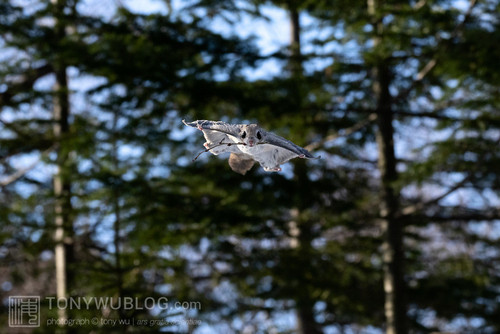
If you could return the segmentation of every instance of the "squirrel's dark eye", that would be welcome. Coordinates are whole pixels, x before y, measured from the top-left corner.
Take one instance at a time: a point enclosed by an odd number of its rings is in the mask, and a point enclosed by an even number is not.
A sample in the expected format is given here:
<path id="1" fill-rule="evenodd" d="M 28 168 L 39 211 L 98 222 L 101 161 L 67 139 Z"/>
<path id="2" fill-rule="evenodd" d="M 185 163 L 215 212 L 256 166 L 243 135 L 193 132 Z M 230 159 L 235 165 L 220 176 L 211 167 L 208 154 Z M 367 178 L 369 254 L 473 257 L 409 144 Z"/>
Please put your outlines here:
<path id="1" fill-rule="evenodd" d="M 263 138 L 262 137 L 260 131 L 257 132 L 257 137 L 259 140 Z"/>
<path id="2" fill-rule="evenodd" d="M 241 136 L 241 137 L 243 140 L 246 136 L 246 131 L 244 131 Z"/>

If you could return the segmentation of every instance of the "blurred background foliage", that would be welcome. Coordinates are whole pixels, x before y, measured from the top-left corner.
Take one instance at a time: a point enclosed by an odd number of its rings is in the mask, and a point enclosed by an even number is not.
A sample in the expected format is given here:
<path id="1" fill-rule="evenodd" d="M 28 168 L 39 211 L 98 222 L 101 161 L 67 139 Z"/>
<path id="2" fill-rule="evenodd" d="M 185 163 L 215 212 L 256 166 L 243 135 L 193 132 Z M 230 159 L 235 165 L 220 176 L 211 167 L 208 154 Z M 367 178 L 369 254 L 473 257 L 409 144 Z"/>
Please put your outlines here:
<path id="1" fill-rule="evenodd" d="M 133 10 L 140 1 L 42 0 L 2 0 L 0 4 L 0 293 L 2 300 L 0 322 L 8 331 L 8 296 L 39 294 L 42 298 L 41 327 L 32 331 L 52 333 L 58 328 L 46 319 L 62 317 L 42 299 L 63 294 L 68 297 L 167 298 L 171 302 L 198 301 L 202 307 L 111 309 L 66 310 L 65 318 L 80 319 L 96 316 L 106 319 L 158 319 L 172 322 L 166 325 L 139 326 L 127 321 L 115 326 L 61 326 L 60 332 L 293 333 L 425 333 L 433 331 L 497 333 L 500 329 L 499 197 L 500 131 L 498 0 L 340 1 L 257 1 L 229 0 L 155 1 L 156 9 Z M 322 156 L 321 160 L 289 162 L 280 173 L 267 173 L 255 166 L 245 177 L 232 172 L 223 159 L 205 154 L 192 161 L 202 149 L 202 135 L 181 125 L 182 118 L 256 123 Z M 259 25 L 285 25 L 291 36 L 287 45 L 277 45 L 272 52 L 259 41 Z M 64 253 L 64 276 L 57 275 L 57 248 Z M 200 325 L 189 325 L 185 319 L 199 319 Z M 280 22 L 271 13 L 284 13 Z"/>

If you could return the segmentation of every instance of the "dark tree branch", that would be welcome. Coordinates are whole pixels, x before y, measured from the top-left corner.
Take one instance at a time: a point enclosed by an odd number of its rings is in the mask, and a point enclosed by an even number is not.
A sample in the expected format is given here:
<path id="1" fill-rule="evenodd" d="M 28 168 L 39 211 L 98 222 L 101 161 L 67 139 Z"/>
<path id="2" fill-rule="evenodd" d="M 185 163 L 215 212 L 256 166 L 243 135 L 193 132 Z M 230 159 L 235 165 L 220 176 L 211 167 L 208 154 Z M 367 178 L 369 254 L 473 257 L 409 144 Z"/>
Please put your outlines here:
<path id="1" fill-rule="evenodd" d="M 466 183 L 470 181 L 471 177 L 467 175 L 463 180 L 459 182 L 444 193 L 430 200 L 424 202 L 420 202 L 414 205 L 408 206 L 399 211 L 402 217 L 412 215 L 419 211 L 424 209 L 430 205 L 436 204 L 441 200 L 448 196 L 457 190 L 463 187 Z"/>
<path id="2" fill-rule="evenodd" d="M 396 111 L 395 114 L 398 115 L 406 117 L 419 117 L 436 119 L 441 120 L 459 121 L 463 121 L 463 118 L 454 117 L 443 115 L 441 115 L 435 112 L 425 112 L 427 111 L 413 113 L 413 112 L 400 111 Z"/>
<path id="3" fill-rule="evenodd" d="M 39 162 L 57 147 L 55 144 L 50 147 L 41 153 L 40 157 L 34 162 L 24 168 L 22 168 L 18 170 L 14 173 L 6 178 L 0 181 L 0 187 L 5 187 L 10 184 L 16 181 L 22 177 L 27 173 L 36 167 Z"/>
<path id="4" fill-rule="evenodd" d="M 53 67 L 49 64 L 47 64 L 37 68 L 31 69 L 22 75 L 20 79 L 16 82 L 9 85 L 6 91 L 0 93 L 0 105 L 7 105 L 11 103 L 13 97 L 20 92 L 27 91 L 31 89 L 36 81 L 40 78 L 54 71 Z"/>
<path id="5" fill-rule="evenodd" d="M 403 100 L 407 99 L 412 90 L 434 69 L 438 62 L 438 58 L 437 51 L 443 47 L 443 42 L 444 40 L 437 36 L 438 41 L 437 45 L 435 49 L 436 53 L 423 67 L 417 74 L 414 80 L 410 86 L 394 99 Z M 452 32 L 450 38 L 446 40 L 452 40 L 460 36 L 464 29 L 465 25 L 470 18 L 473 9 L 477 3 L 477 0 L 469 0 L 469 6 L 464 16 L 463 20 L 459 23 L 457 25 Z"/>
<path id="6" fill-rule="evenodd" d="M 326 137 L 320 141 L 307 145 L 304 149 L 310 150 L 314 150 L 322 146 L 328 142 L 336 139 L 342 137 L 346 137 L 356 132 L 365 127 L 369 124 L 373 122 L 377 119 L 377 114 L 373 113 L 368 116 L 368 118 L 361 121 L 348 128 L 342 130 L 336 133 L 330 135 Z"/>
<path id="7" fill-rule="evenodd" d="M 500 220 L 500 209 L 492 209 L 490 210 L 477 211 L 473 210 L 468 210 L 464 212 L 459 212 L 447 214 L 426 214 L 424 213 L 420 214 L 416 214 L 410 215 L 412 219 L 423 222 L 426 221 L 442 222 L 461 221 L 491 221 Z"/>

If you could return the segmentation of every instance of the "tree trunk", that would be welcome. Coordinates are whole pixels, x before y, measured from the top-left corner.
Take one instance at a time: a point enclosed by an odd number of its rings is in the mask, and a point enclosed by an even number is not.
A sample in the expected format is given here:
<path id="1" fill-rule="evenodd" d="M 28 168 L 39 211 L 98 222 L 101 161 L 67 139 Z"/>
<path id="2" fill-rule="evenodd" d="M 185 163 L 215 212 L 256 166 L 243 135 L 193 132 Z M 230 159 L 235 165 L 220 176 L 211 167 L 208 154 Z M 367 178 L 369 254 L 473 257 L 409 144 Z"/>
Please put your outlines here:
<path id="1" fill-rule="evenodd" d="M 292 7 L 289 9 L 290 21 L 291 40 L 290 49 L 291 51 L 290 64 L 289 64 L 292 76 L 300 76 L 303 72 L 301 56 L 300 23 L 300 18 L 298 10 Z"/>
<path id="2" fill-rule="evenodd" d="M 70 280 L 69 270 L 67 265 L 72 256 L 73 251 L 72 246 L 73 237 L 72 234 L 72 224 L 70 216 L 71 209 L 70 194 L 71 185 L 66 172 L 65 173 L 68 157 L 68 153 L 60 149 L 61 141 L 69 129 L 68 124 L 68 116 L 69 112 L 67 96 L 66 73 L 65 69 L 61 69 L 56 75 L 57 78 L 55 88 L 56 93 L 53 110 L 55 123 L 54 128 L 54 135 L 59 144 L 56 171 L 53 182 L 55 201 L 55 262 L 56 272 L 57 298 L 66 298 L 68 295 L 68 283 Z M 60 320 L 67 319 L 67 314 L 65 309 L 58 309 L 58 315 Z"/>
<path id="3" fill-rule="evenodd" d="M 378 129 L 376 135 L 376 139 L 378 147 L 378 167 L 381 174 L 380 214 L 381 224 L 384 240 L 382 246 L 383 270 L 383 284 L 385 296 L 385 302 L 386 334 L 402 334 L 407 333 L 406 306 L 404 280 L 404 260 L 403 239 L 404 233 L 402 223 L 397 218 L 397 212 L 399 205 L 399 196 L 395 187 L 395 182 L 398 178 L 394 148 L 394 135 L 392 102 L 389 88 L 391 81 L 391 70 L 386 60 L 381 55 L 372 69 L 373 81 L 373 92 L 375 96 Z M 367 0 L 368 13 L 371 17 L 375 35 L 373 39 L 374 47 L 380 43 L 384 32 L 380 13 L 377 13 L 380 0 Z"/>
<path id="4" fill-rule="evenodd" d="M 66 66 L 60 58 L 55 61 L 54 65 L 56 81 L 54 87 L 53 109 L 54 127 L 53 126 L 54 137 L 58 145 L 56 165 L 56 171 L 53 181 L 55 201 L 55 232 L 54 236 L 55 244 L 56 291 L 58 299 L 68 297 L 69 286 L 72 279 L 71 270 L 67 265 L 73 261 L 73 227 L 71 219 L 71 185 L 68 170 L 68 163 L 69 157 L 68 150 L 62 147 L 62 143 L 69 132 L 69 115 L 70 111 L 66 70 Z M 56 21 L 55 32 L 58 39 L 63 39 L 65 32 L 65 28 L 57 18 L 63 13 L 63 1 L 52 0 L 56 5 L 56 11 L 54 14 Z M 59 323 L 63 324 L 68 317 L 67 309 L 61 308 L 58 311 Z"/>
<path id="5" fill-rule="evenodd" d="M 297 309 L 297 320 L 298 324 L 297 333 L 306 334 L 319 334 L 323 333 L 314 316 L 314 309 L 315 301 L 311 294 L 312 294 L 311 288 L 313 284 L 307 277 L 308 277 L 307 273 L 308 265 L 310 265 L 312 253 L 312 240 L 311 221 L 300 221 L 299 216 L 299 227 L 300 233 L 298 237 L 299 243 L 299 258 L 298 260 L 304 270 L 303 272 L 297 274 L 302 276 L 302 281 L 304 285 L 297 293 L 296 307 Z"/>
<path id="6" fill-rule="evenodd" d="M 119 189 L 117 188 L 117 184 L 115 184 L 112 194 L 113 198 L 113 206 L 115 218 L 114 227 L 114 236 L 115 260 L 115 266 L 117 293 L 117 297 L 120 299 L 124 298 L 123 272 L 121 256 L 121 239 L 120 235 L 121 227 L 121 218 L 120 195 Z M 115 170 L 119 170 L 118 145 L 118 139 L 114 137 L 113 144 L 113 166 Z M 113 121 L 113 133 L 118 133 L 118 127 L 119 111 L 115 111 Z M 126 311 L 120 307 L 118 314 L 120 319 L 127 319 Z"/>
<path id="7" fill-rule="evenodd" d="M 384 237 L 382 248 L 385 301 L 386 334 L 401 334 L 407 332 L 406 321 L 406 307 L 404 287 L 404 274 L 403 225 L 396 217 L 399 204 L 398 195 L 394 183 L 398 178 L 394 148 L 393 112 L 391 108 L 391 101 L 389 89 L 391 74 L 388 66 L 381 64 L 374 69 L 374 83 L 373 88 L 377 101 L 378 130 L 376 134 L 378 149 L 378 165 L 381 175 L 381 193 L 380 210 L 381 224 Z"/>
<path id="8" fill-rule="evenodd" d="M 310 334 L 319 334 L 323 332 L 319 329 L 315 319 L 314 320 L 313 306 L 315 306 L 311 304 L 309 305 L 299 305 L 297 313 L 298 315 L 298 328 L 297 333 Z"/>
<path id="9" fill-rule="evenodd" d="M 296 273 L 303 276 L 301 281 L 305 284 L 302 290 L 297 292 L 296 300 L 297 316 L 297 333 L 310 334 L 320 334 L 322 332 L 314 317 L 314 307 L 315 301 L 311 295 L 310 290 L 312 283 L 308 281 L 304 272 Z M 312 255 L 312 239 L 311 222 L 301 220 L 300 213 L 307 208 L 309 202 L 305 199 L 301 199 L 300 204 L 291 210 L 291 215 L 295 224 L 289 227 L 295 231 L 290 231 L 292 236 L 297 236 L 293 240 L 299 251 L 299 262 L 304 264 L 302 266 L 306 271 Z M 299 13 L 296 7 L 290 6 L 289 9 L 290 20 L 291 38 L 290 48 L 291 52 L 289 66 L 292 78 L 300 78 L 303 73 L 303 69 L 301 55 L 300 26 Z M 306 166 L 304 161 L 295 161 L 294 166 L 296 189 L 296 194 L 306 194 L 309 188 Z M 298 85 L 293 93 L 294 97 L 299 99 L 302 94 Z M 300 108 L 300 104 L 296 106 Z"/>

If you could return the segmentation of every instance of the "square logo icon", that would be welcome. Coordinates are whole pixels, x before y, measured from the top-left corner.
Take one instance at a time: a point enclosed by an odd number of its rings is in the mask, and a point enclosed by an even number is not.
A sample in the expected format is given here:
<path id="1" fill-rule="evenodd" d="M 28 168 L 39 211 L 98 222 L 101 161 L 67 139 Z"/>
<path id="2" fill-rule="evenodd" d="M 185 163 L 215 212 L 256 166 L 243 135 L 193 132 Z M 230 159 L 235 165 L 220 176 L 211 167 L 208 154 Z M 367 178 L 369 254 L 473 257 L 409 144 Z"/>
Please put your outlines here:
<path id="1" fill-rule="evenodd" d="M 9 327 L 40 327 L 40 296 L 9 296 Z"/>

